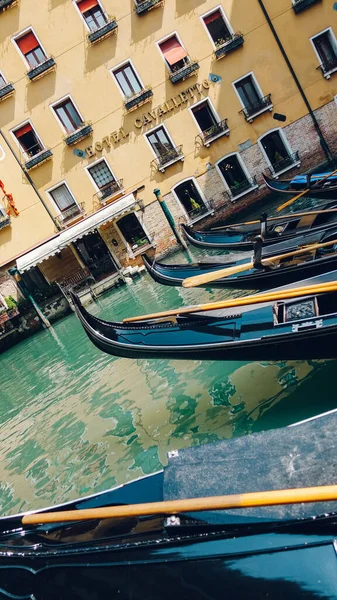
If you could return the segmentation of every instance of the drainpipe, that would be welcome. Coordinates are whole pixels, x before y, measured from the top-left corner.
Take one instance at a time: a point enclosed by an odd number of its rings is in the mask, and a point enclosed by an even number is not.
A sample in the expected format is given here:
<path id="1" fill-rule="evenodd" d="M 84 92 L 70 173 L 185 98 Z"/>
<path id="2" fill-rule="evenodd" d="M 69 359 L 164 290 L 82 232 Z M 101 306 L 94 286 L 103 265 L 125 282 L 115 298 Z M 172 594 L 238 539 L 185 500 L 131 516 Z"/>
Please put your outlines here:
<path id="1" fill-rule="evenodd" d="M 166 203 L 161 194 L 160 190 L 157 187 L 153 192 L 159 203 L 168 222 L 170 227 L 173 232 L 178 243 L 180 245 L 185 249 L 187 249 L 187 245 L 185 241 L 179 231 L 176 225 L 173 217 Z"/>
<path id="2" fill-rule="evenodd" d="M 24 297 L 28 298 L 33 306 L 43 326 L 47 328 L 52 327 L 49 321 L 42 312 L 40 308 L 37 303 L 33 297 L 28 291 L 24 282 L 22 279 L 20 274 L 17 268 L 10 268 L 8 271 L 14 278 L 20 290 Z"/>
<path id="3" fill-rule="evenodd" d="M 309 101 L 295 72 L 290 61 L 282 43 L 275 29 L 271 19 L 264 5 L 263 0 L 257 0 L 270 28 L 279 48 L 286 63 L 298 89 L 313 122 L 315 129 L 320 140 L 320 143 L 328 161 L 335 165 L 335 161 L 328 145 L 325 139 L 318 122 L 309 102 Z"/>
<path id="4" fill-rule="evenodd" d="M 35 192 L 57 229 L 58 231 L 62 231 L 60 226 L 55 219 L 52 214 L 39 192 L 36 187 L 32 179 L 29 174 L 24 168 L 13 149 L 1 129 L 0 130 L 0 134 L 18 164 L 24 175 Z"/>

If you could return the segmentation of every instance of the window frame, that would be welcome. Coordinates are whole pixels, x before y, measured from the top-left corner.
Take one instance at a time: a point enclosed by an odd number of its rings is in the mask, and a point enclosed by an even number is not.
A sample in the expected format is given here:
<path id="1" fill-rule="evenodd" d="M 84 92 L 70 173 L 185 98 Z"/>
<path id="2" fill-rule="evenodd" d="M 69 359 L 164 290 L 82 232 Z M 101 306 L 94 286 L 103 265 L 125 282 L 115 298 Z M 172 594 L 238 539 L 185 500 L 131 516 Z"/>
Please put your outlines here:
<path id="1" fill-rule="evenodd" d="M 66 180 L 63 180 L 54 185 L 46 190 L 45 189 L 46 194 L 52 205 L 55 209 L 57 214 L 57 216 L 62 216 L 62 212 L 53 198 L 52 193 L 53 191 L 63 185 L 65 185 L 68 190 L 74 201 L 74 204 L 78 207 L 79 211 L 79 214 L 81 208 L 79 204 L 71 190 Z"/>
<path id="2" fill-rule="evenodd" d="M 115 220 L 114 219 L 113 224 L 120 238 L 124 244 L 127 250 L 127 252 L 130 258 L 134 258 L 143 251 L 141 248 L 139 250 L 133 251 L 132 248 L 123 235 L 118 225 L 119 221 L 122 217 L 127 215 L 133 213 L 137 219 L 149 241 L 148 246 L 156 247 L 154 239 L 149 233 L 146 226 L 140 219 L 138 215 L 136 210 L 132 210 L 123 215 L 121 215 L 119 220 Z"/>
<path id="3" fill-rule="evenodd" d="M 228 154 L 219 159 L 215 164 L 215 167 L 226 190 L 229 194 L 232 201 L 234 201 L 256 189 L 258 189 L 258 184 L 253 185 L 253 186 L 241 193 L 235 196 L 232 195 L 229 185 L 228 185 L 224 176 L 220 168 L 220 163 L 221 163 L 228 158 L 235 156 L 237 157 L 239 164 L 245 175 L 248 181 L 253 178 L 246 165 L 239 151 L 235 151 Z"/>
<path id="4" fill-rule="evenodd" d="M 45 55 L 47 61 L 50 57 L 50 54 L 46 50 L 37 34 L 32 26 L 30 26 L 11 37 L 11 40 L 22 59 L 27 67 L 29 71 L 37 67 L 32 67 L 26 57 L 21 51 L 18 45 L 17 40 L 23 37 L 30 32 L 34 35 L 38 42 L 40 47 Z M 43 62 L 38 64 L 43 64 L 44 60 Z"/>
<path id="5" fill-rule="evenodd" d="M 5 82 L 3 86 L 0 85 L 0 89 L 2 89 L 2 87 L 5 87 L 9 83 L 7 79 L 4 75 L 2 70 L 0 70 L 0 79 L 1 77 L 4 81 Z"/>
<path id="6" fill-rule="evenodd" d="M 177 147 L 174 142 L 168 130 L 166 125 L 163 123 L 160 124 L 155 126 L 145 133 L 142 135 L 146 137 L 145 138 L 150 148 L 155 159 L 159 158 L 158 157 L 153 148 L 151 143 L 148 138 L 148 136 L 155 132 L 155 131 L 160 129 L 164 129 L 166 135 L 171 143 L 173 148 Z"/>
<path id="7" fill-rule="evenodd" d="M 332 45 L 334 48 L 336 55 L 336 59 L 337 57 L 337 39 L 335 34 L 331 26 L 317 33 L 309 38 L 312 46 L 317 57 L 319 62 L 319 66 L 323 65 L 322 64 L 322 60 L 319 54 L 314 42 L 315 38 L 316 38 L 322 35 L 322 34 L 329 33 L 331 38 L 332 38 Z M 335 68 L 331 70 L 324 73 L 324 77 L 329 77 L 329 74 L 335 72 L 337 68 Z"/>
<path id="8" fill-rule="evenodd" d="M 193 224 L 214 213 L 214 209 L 209 209 L 203 214 L 198 216 L 191 220 L 190 217 L 185 209 L 176 192 L 176 188 L 185 183 L 186 182 L 192 181 L 196 188 L 200 196 L 203 201 L 206 208 L 208 202 L 203 191 L 194 176 L 190 176 L 176 183 L 171 189 L 171 191 L 178 205 L 181 209 L 184 216 L 185 216 L 186 220 L 189 224 Z"/>
<path id="9" fill-rule="evenodd" d="M 225 24 L 232 36 L 235 32 L 229 20 L 226 15 L 226 14 L 222 5 L 218 5 L 212 9 L 201 15 L 200 14 L 200 19 L 213 46 L 213 49 L 216 50 L 217 48 L 204 20 L 204 18 L 205 18 L 211 15 L 215 12 L 220 11 L 221 14 L 223 18 Z"/>
<path id="10" fill-rule="evenodd" d="M 258 144 L 267 164 L 269 169 L 271 170 L 272 176 L 274 179 L 278 179 L 280 175 L 289 170 L 295 167 L 300 165 L 301 161 L 300 160 L 280 171 L 276 173 L 273 173 L 273 167 L 271 162 L 263 146 L 262 141 L 265 137 L 274 132 L 278 131 L 285 146 L 288 152 L 289 156 L 293 155 L 294 153 L 285 133 L 281 127 L 276 127 L 266 132 L 261 136 L 260 136 L 258 140 Z"/>
<path id="11" fill-rule="evenodd" d="M 260 95 L 261 99 L 265 97 L 265 96 L 261 88 L 253 71 L 250 72 L 238 78 L 234 81 L 232 82 L 232 86 L 236 94 L 243 109 L 247 108 L 247 107 L 243 102 L 235 85 L 247 77 L 251 77 L 257 90 Z M 262 112 L 266 112 L 264 108 Z M 269 106 L 268 109 L 269 111 Z"/>
<path id="12" fill-rule="evenodd" d="M 191 58 L 189 53 L 187 49 L 183 43 L 181 38 L 177 31 L 175 31 L 165 36 L 156 42 L 155 43 L 157 47 L 158 51 L 161 56 L 166 68 L 171 75 L 173 72 L 170 67 L 162 51 L 161 52 L 160 44 L 174 37 L 176 37 L 178 41 L 182 47 L 187 53 L 187 57 L 191 62 Z"/>
<path id="13" fill-rule="evenodd" d="M 22 122 L 18 125 L 11 129 L 10 132 L 16 143 L 20 151 L 27 161 L 33 158 L 29 156 L 23 148 L 20 143 L 19 138 L 16 137 L 15 132 L 25 126 L 29 124 L 34 132 L 35 135 L 37 139 L 41 146 L 41 150 L 37 154 L 32 156 L 36 156 L 41 152 L 42 152 L 48 149 L 47 148 L 40 137 L 30 119 L 26 119 L 26 120 Z"/>
<path id="14" fill-rule="evenodd" d="M 128 98 L 124 93 L 116 78 L 115 73 L 118 70 L 129 64 L 130 64 L 139 82 L 142 87 L 141 91 L 145 90 L 145 88 L 144 83 L 135 67 L 133 60 L 130 58 L 109 69 L 111 75 L 119 92 L 124 100 L 127 100 Z"/>
<path id="15" fill-rule="evenodd" d="M 195 122 L 198 129 L 199 133 L 203 133 L 203 131 L 200 126 L 193 112 L 193 108 L 194 108 L 201 104 L 207 103 L 214 117 L 219 124 L 221 121 L 221 119 L 212 101 L 209 97 L 207 97 L 203 99 L 188 107 L 189 112 L 191 113 L 192 117 Z"/>
<path id="16" fill-rule="evenodd" d="M 49 107 L 51 111 L 61 128 L 65 136 L 71 135 L 76 131 L 78 131 L 85 123 L 85 119 L 84 121 L 83 116 L 77 105 L 70 94 L 67 94 L 67 95 L 50 104 Z M 63 124 L 55 109 L 55 107 L 56 107 L 61 104 L 68 99 L 71 101 L 82 121 L 82 125 L 80 125 L 76 130 L 75 128 L 74 132 L 69 133 Z"/>
<path id="17" fill-rule="evenodd" d="M 73 4 L 74 4 L 77 11 L 85 25 L 86 28 L 89 33 L 93 33 L 93 32 L 88 25 L 85 18 L 84 18 L 83 14 L 80 9 L 79 9 L 77 0 L 72 0 Z M 107 24 L 109 20 L 109 17 L 103 5 L 102 4 L 101 0 L 97 0 L 97 3 L 102 11 L 106 20 Z"/>
<path id="18" fill-rule="evenodd" d="M 102 162 L 104 162 L 110 171 L 115 181 L 117 182 L 119 181 L 116 177 L 110 165 L 105 157 L 101 157 L 99 158 L 88 165 L 87 164 L 84 168 L 88 176 L 96 191 L 96 193 L 100 192 L 103 188 L 99 188 L 90 172 L 90 169 L 98 164 Z"/>

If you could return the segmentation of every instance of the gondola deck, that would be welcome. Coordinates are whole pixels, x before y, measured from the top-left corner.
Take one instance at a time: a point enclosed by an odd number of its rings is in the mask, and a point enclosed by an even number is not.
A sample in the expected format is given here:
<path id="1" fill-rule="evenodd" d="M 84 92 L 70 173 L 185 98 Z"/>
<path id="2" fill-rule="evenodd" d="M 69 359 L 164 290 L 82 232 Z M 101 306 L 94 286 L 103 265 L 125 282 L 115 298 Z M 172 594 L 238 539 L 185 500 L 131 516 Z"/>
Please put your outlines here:
<path id="1" fill-rule="evenodd" d="M 337 178 L 335 174 L 325 179 L 330 173 L 322 173 L 320 174 L 315 174 L 310 176 L 310 184 L 308 196 L 323 199 L 332 199 L 336 198 L 337 192 Z M 307 176 L 303 175 L 298 176 L 290 180 L 279 180 L 270 178 L 263 174 L 264 181 L 269 189 L 273 192 L 290 195 L 298 193 L 308 188 L 308 183 Z"/>

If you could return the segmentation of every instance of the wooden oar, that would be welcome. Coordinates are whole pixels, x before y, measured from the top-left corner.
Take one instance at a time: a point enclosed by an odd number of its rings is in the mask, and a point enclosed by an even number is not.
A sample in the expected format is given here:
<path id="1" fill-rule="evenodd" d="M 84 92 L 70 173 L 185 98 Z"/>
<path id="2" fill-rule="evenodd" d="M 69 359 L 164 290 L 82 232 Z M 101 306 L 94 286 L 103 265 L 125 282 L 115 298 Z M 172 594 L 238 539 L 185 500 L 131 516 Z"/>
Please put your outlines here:
<path id="1" fill-rule="evenodd" d="M 336 212 L 337 208 L 333 209 L 320 210 L 295 213 L 289 214 L 281 216 L 277 216 L 271 217 L 267 219 L 267 223 L 279 220 L 296 219 L 294 218 L 310 215 L 319 215 L 317 214 Z M 260 220 L 256 220 L 252 221 L 225 225 L 220 227 L 211 228 L 211 231 L 223 230 L 223 229 L 241 226 L 256 224 L 260 223 Z M 336 200 L 337 202 L 337 197 Z"/>
<path id="2" fill-rule="evenodd" d="M 315 182 L 313 187 L 312 188 L 308 188 L 300 193 L 300 194 L 289 200 L 277 208 L 277 212 L 279 212 L 300 198 L 306 194 L 313 189 L 314 189 L 315 184 L 317 188 L 318 184 L 318 183 L 322 183 L 326 180 L 330 178 L 332 176 L 337 173 L 337 169 L 332 172 L 321 179 Z"/>
<path id="3" fill-rule="evenodd" d="M 187 278 L 181 283 L 184 288 L 192 288 L 226 277 L 242 272 L 249 269 L 253 268 L 253 259 L 249 262 L 241 265 L 230 267 Z M 299 255 L 335 244 L 337 244 L 337 239 L 319 244 L 309 245 L 294 251 L 269 257 L 261 260 L 261 264 L 268 267 L 268 263 Z"/>
<path id="4" fill-rule="evenodd" d="M 337 485 L 327 485 L 314 487 L 246 493 L 230 495 L 168 501 L 109 507 L 33 514 L 24 515 L 21 522 L 25 525 L 81 521 L 97 519 L 126 518 L 144 516 L 182 514 L 181 513 L 261 507 L 315 502 L 332 501 L 337 501 Z"/>
<path id="5" fill-rule="evenodd" d="M 176 309 L 124 319 L 123 322 L 128 323 L 157 319 L 163 319 L 163 317 L 170 317 L 185 314 L 190 314 L 198 312 L 203 312 L 250 305 L 264 303 L 322 293 L 337 291 L 337 281 L 327 283 L 312 285 L 292 289 L 253 295 L 210 303 Z"/>

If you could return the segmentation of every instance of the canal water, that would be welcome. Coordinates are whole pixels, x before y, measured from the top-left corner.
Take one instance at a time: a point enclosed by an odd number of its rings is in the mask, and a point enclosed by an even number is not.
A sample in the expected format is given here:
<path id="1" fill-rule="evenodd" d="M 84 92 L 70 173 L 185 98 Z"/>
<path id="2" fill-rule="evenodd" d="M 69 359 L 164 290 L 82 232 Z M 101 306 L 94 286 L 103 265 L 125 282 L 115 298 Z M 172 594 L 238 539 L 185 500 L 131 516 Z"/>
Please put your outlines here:
<path id="1" fill-rule="evenodd" d="M 262 363 L 116 359 L 102 353 L 91 344 L 74 314 L 0 355 L 0 514 L 4 515 L 39 508 L 94 493 L 156 471 L 167 463 L 167 451 L 286 425 L 335 408 L 335 377 L 336 361 L 312 361 L 266 362 Z M 120 320 L 124 317 L 222 298 L 234 294 L 229 291 L 187 290 L 158 286 L 146 275 L 126 286 L 109 292 L 88 307 L 92 313 L 110 320 Z M 179 252 L 167 261 L 186 261 L 203 253 L 195 249 L 188 254 Z"/>

